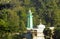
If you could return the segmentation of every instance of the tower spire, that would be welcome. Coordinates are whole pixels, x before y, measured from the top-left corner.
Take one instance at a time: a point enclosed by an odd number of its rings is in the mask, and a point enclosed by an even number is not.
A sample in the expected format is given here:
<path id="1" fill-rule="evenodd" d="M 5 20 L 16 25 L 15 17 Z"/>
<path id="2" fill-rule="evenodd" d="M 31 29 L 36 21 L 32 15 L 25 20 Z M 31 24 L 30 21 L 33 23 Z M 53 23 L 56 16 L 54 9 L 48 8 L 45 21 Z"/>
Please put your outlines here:
<path id="1" fill-rule="evenodd" d="M 42 20 L 40 18 L 40 24 L 42 24 Z"/>

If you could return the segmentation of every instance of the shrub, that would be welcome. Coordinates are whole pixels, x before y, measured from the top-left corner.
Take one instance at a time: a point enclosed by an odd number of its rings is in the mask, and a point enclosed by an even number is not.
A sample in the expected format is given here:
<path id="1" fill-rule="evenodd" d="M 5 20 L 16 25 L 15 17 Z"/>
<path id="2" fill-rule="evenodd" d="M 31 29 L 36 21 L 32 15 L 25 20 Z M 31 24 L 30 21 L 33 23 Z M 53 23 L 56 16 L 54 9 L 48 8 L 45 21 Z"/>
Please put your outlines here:
<path id="1" fill-rule="evenodd" d="M 53 39 L 60 39 L 60 27 L 56 27 L 54 30 L 54 32 Z"/>
<path id="2" fill-rule="evenodd" d="M 49 28 L 45 28 L 43 32 L 44 34 L 45 39 L 50 39 L 50 38 L 52 34 L 50 29 Z"/>

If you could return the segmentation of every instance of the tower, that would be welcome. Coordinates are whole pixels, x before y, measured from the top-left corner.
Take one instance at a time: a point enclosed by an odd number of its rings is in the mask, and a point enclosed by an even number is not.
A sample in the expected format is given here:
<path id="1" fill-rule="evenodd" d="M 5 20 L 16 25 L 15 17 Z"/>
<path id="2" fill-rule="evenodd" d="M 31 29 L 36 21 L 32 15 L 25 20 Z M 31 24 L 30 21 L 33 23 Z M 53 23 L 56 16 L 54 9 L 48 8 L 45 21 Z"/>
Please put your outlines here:
<path id="1" fill-rule="evenodd" d="M 27 30 L 29 30 L 33 29 L 33 16 L 31 10 L 29 10 L 27 18 L 28 18 L 27 21 Z"/>

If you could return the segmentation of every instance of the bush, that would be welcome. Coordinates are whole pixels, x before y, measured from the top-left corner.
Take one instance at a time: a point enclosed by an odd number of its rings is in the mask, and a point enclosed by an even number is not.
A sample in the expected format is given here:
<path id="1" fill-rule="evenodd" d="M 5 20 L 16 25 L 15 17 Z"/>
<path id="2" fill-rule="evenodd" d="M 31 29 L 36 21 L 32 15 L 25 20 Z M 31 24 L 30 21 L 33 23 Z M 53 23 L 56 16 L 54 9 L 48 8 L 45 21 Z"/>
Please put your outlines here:
<path id="1" fill-rule="evenodd" d="M 60 39 L 60 27 L 56 27 L 54 30 L 54 32 L 53 39 Z"/>
<path id="2" fill-rule="evenodd" d="M 49 28 L 45 28 L 43 32 L 44 34 L 45 39 L 50 39 L 50 38 L 52 34 L 50 29 Z"/>

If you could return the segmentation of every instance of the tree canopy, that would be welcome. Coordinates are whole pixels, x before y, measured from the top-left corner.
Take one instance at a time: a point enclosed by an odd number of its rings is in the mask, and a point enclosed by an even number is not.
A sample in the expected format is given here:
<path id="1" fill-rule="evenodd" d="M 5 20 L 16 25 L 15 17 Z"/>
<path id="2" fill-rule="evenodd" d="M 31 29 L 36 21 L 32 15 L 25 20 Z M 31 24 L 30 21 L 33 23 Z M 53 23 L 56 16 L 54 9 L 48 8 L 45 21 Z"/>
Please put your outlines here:
<path id="1" fill-rule="evenodd" d="M 31 9 L 33 13 L 32 12 L 33 16 L 33 22 L 34 26 L 37 26 L 39 23 L 40 19 L 42 19 L 42 23 L 46 25 L 46 27 L 53 26 L 60 26 L 60 0 L 0 0 L 0 31 L 2 28 L 2 30 L 6 30 L 10 32 L 15 32 L 19 30 L 23 31 L 26 30 L 27 22 L 27 18 L 28 10 Z M 5 29 L 5 28 L 6 28 L 7 29 Z"/>

